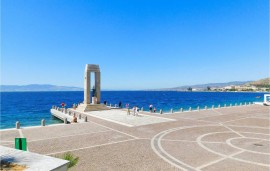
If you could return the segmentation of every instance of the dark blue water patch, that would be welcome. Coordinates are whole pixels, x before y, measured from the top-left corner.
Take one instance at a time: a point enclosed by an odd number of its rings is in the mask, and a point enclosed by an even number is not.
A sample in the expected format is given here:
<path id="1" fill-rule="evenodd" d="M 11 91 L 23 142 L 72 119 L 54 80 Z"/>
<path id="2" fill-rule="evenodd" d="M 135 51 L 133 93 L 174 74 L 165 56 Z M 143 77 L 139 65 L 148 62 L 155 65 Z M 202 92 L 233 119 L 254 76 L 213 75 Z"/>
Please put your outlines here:
<path id="1" fill-rule="evenodd" d="M 157 110 L 162 109 L 166 112 L 172 108 L 175 110 L 182 108 L 187 111 L 191 106 L 195 110 L 199 105 L 201 109 L 208 105 L 208 109 L 214 104 L 216 108 L 220 104 L 221 106 L 238 103 L 259 101 L 263 101 L 263 93 L 251 93 L 229 92 L 185 92 L 163 91 L 103 91 L 101 94 L 101 102 L 106 100 L 108 104 L 112 104 L 113 106 L 121 101 L 124 107 L 127 102 L 130 107 L 137 106 L 140 108 L 142 107 L 147 111 L 151 103 Z M 62 102 L 66 103 L 68 107 L 72 107 L 72 103 L 78 103 L 83 102 L 83 91 L 73 92 L 1 92 L 1 120 L 0 129 L 9 128 L 15 128 L 15 121 L 20 121 L 22 126 L 31 126 L 40 125 L 41 119 L 45 119 L 47 124 L 61 123 L 61 121 L 51 116 L 50 111 L 53 104 L 59 106 Z M 261 98 L 256 98 L 257 96 L 261 96 Z"/>

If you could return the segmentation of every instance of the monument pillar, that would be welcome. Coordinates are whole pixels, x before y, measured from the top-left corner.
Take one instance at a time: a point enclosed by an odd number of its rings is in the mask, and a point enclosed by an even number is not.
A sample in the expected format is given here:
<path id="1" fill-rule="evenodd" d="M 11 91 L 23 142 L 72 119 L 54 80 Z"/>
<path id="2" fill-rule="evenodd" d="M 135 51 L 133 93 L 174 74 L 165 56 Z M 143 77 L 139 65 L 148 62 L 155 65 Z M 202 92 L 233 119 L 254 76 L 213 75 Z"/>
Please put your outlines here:
<path id="1" fill-rule="evenodd" d="M 100 94 L 101 94 L 100 91 L 100 86 L 101 88 L 100 81 L 100 72 L 95 72 L 95 85 L 97 100 L 97 104 L 100 104 L 100 97 L 101 99 Z"/>
<path id="2" fill-rule="evenodd" d="M 87 71 L 87 65 L 85 69 L 84 85 L 84 104 L 90 104 L 90 93 L 91 77 L 91 73 Z"/>

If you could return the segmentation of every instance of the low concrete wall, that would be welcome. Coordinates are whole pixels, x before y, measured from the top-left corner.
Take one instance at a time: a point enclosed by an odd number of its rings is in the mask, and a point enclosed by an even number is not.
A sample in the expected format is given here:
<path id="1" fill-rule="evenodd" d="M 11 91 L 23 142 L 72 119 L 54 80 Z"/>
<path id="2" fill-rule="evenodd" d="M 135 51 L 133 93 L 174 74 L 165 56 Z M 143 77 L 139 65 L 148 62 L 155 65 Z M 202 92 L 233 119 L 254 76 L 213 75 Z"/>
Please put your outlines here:
<path id="1" fill-rule="evenodd" d="M 67 166 L 69 162 L 65 160 L 48 156 L 38 154 L 26 151 L 17 150 L 15 149 L 2 146 L 0 146 L 0 152 L 1 160 L 6 162 L 10 162 L 16 164 L 25 166 L 28 168 L 24 171 L 31 171 L 35 170 L 42 171 L 46 171 L 50 170 L 55 171 L 67 171 Z"/>

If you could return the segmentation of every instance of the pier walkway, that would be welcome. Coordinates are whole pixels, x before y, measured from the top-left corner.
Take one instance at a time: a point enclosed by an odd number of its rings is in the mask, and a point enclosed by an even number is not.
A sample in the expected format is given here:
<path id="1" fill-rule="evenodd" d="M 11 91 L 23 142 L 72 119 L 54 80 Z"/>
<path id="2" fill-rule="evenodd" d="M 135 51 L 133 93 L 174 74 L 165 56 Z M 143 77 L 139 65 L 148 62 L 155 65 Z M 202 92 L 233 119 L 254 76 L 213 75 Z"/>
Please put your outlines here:
<path id="1" fill-rule="evenodd" d="M 123 110 L 119 109 L 111 110 L 111 113 L 95 112 L 87 115 L 87 122 L 72 124 L 61 124 L 42 127 L 33 127 L 18 129 L 0 130 L 1 145 L 9 147 L 14 147 L 14 137 L 26 137 L 29 151 L 52 156 L 59 156 L 69 151 L 75 155 L 80 157 L 78 165 L 71 169 L 80 171 L 97 170 L 170 170 L 192 170 L 196 171 L 200 170 L 207 171 L 221 170 L 236 171 L 242 170 L 253 171 L 269 171 L 270 167 L 270 120 L 269 107 L 257 105 L 235 107 L 177 113 L 168 115 L 152 114 L 145 112 L 141 114 L 146 120 L 150 120 L 149 123 L 139 124 L 141 122 L 140 118 L 136 121 L 121 120 L 121 115 L 125 114 Z M 127 116 L 131 119 L 136 120 L 135 116 Z M 157 122 L 150 123 L 151 119 Z M 118 117 L 112 117 L 118 114 Z"/>

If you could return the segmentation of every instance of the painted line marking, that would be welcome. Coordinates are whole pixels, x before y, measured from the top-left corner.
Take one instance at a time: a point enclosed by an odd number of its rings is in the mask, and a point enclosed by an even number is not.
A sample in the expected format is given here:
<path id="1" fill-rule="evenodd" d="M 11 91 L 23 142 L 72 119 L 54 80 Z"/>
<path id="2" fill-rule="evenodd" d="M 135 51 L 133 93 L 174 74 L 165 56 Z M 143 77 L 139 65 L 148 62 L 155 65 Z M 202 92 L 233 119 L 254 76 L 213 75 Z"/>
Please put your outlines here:
<path id="1" fill-rule="evenodd" d="M 63 138 L 76 136 L 87 135 L 95 134 L 100 133 L 109 132 L 113 130 L 104 130 L 106 131 L 101 131 L 88 133 L 76 134 L 61 136 L 55 137 L 44 139 L 38 139 L 27 141 L 30 142 L 41 141 L 54 139 Z"/>
<path id="2" fill-rule="evenodd" d="M 229 154 L 228 157 L 223 157 L 223 158 L 218 159 L 210 162 L 206 164 L 200 166 L 195 169 L 197 169 L 201 170 L 202 169 L 209 166 L 217 163 L 222 161 L 226 159 L 228 159 L 229 156 L 230 157 L 232 157 L 236 155 L 240 154 L 244 152 L 243 150 L 239 151 L 230 155 Z"/>
<path id="3" fill-rule="evenodd" d="M 86 149 L 98 147 L 109 145 L 116 144 L 124 142 L 127 142 L 136 140 L 138 139 L 126 139 L 128 140 L 119 141 L 108 143 L 107 143 L 96 145 L 85 147 L 73 149 L 70 150 L 60 151 L 52 153 L 44 154 L 47 155 L 54 155 L 56 154 L 68 152 L 81 150 Z"/>
<path id="4" fill-rule="evenodd" d="M 130 134 L 117 130 L 103 125 L 90 121 L 88 121 L 92 123 L 100 126 L 114 131 L 127 135 L 136 139 L 139 139 L 139 137 L 134 136 Z"/>
<path id="5" fill-rule="evenodd" d="M 180 140 L 166 139 L 161 139 L 161 141 L 166 141 L 179 142 L 186 142 L 197 143 L 197 141 L 184 140 Z M 225 144 L 227 143 L 221 142 L 216 142 L 202 141 L 203 143 L 216 144 Z"/>
<path id="6" fill-rule="evenodd" d="M 220 114 L 217 116 L 223 115 L 227 115 L 220 112 L 215 109 L 212 109 L 212 111 L 213 111 L 218 114 Z M 216 117 L 216 116 L 215 115 L 215 117 Z"/>
<path id="7" fill-rule="evenodd" d="M 246 137 L 245 136 L 236 131 L 235 131 L 231 128 L 228 127 L 228 126 L 221 124 L 220 125 L 222 126 L 233 132 L 238 135 L 242 137 Z"/>

